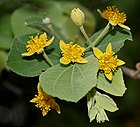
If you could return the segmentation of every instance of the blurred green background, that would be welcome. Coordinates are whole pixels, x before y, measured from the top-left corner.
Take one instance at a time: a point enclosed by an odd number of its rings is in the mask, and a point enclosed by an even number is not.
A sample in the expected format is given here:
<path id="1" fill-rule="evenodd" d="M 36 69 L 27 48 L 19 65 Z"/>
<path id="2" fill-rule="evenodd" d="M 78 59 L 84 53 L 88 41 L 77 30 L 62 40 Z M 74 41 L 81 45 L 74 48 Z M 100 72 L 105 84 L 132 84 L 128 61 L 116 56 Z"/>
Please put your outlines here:
<path id="1" fill-rule="evenodd" d="M 47 116 L 43 117 L 40 110 L 36 108 L 33 104 L 29 102 L 37 93 L 36 86 L 38 82 L 38 77 L 30 78 L 22 77 L 14 73 L 6 66 L 7 54 L 12 43 L 12 39 L 14 36 L 38 31 L 39 30 L 28 27 L 24 24 L 26 18 L 29 18 L 33 15 L 40 15 L 45 13 L 45 15 L 51 17 L 52 21 L 58 28 L 62 30 L 63 35 L 69 40 L 76 40 L 75 34 L 81 37 L 80 42 L 84 41 L 78 29 L 69 19 L 70 9 L 76 7 L 80 7 L 84 10 L 86 17 L 86 22 L 85 26 L 88 33 L 90 35 L 104 27 L 108 22 L 100 17 L 96 10 L 99 8 L 102 10 L 109 5 L 116 5 L 120 11 L 124 11 L 127 15 L 127 21 L 125 22 L 131 29 L 133 36 L 133 42 L 127 42 L 124 46 L 119 53 L 119 57 L 125 61 L 126 61 L 126 66 L 135 69 L 135 64 L 140 61 L 140 19 L 139 10 L 140 0 L 69 0 L 65 1 L 59 0 L 53 1 L 55 0 L 0 0 L 0 95 L 1 99 L 0 104 L 0 127 L 66 127 L 119 127 L 140 127 L 140 81 L 132 79 L 124 75 L 127 91 L 123 97 L 112 97 L 118 105 L 119 109 L 117 112 L 113 113 L 107 112 L 110 121 L 105 123 L 97 124 L 95 119 L 91 124 L 87 115 L 86 97 L 81 100 L 77 103 L 71 103 L 63 101 L 56 99 L 61 108 L 62 113 L 59 115 L 54 111 L 49 112 Z"/>

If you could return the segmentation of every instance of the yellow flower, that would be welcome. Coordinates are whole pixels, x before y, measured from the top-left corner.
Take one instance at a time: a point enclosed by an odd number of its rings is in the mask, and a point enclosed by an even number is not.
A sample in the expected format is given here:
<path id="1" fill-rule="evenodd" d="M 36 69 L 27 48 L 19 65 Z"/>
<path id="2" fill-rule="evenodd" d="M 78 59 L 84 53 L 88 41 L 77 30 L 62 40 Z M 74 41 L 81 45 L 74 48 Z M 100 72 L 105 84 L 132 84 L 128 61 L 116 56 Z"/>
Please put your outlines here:
<path id="1" fill-rule="evenodd" d="M 36 103 L 36 105 L 34 105 L 42 110 L 42 114 L 43 116 L 47 115 L 47 114 L 51 109 L 55 109 L 57 112 L 58 113 L 60 114 L 61 112 L 60 111 L 60 107 L 59 106 L 55 101 L 52 96 L 49 95 L 45 93 L 42 89 L 40 85 L 40 83 L 38 83 L 38 88 L 37 86 L 38 90 L 38 95 L 35 95 L 35 96 L 30 102 Z"/>
<path id="2" fill-rule="evenodd" d="M 71 12 L 71 18 L 76 25 L 80 26 L 84 24 L 85 16 L 83 12 L 78 8 L 74 8 Z"/>
<path id="3" fill-rule="evenodd" d="M 125 64 L 125 62 L 119 59 L 117 59 L 117 55 L 114 55 L 116 54 L 112 51 L 112 47 L 111 43 L 109 43 L 106 49 L 106 51 L 104 54 L 100 49 L 96 48 L 93 49 L 94 51 L 95 56 L 98 58 L 99 65 L 99 69 L 104 71 L 105 75 L 107 78 L 107 79 L 112 80 L 112 74 L 118 66 Z"/>
<path id="4" fill-rule="evenodd" d="M 115 6 L 109 7 L 111 6 L 107 7 L 107 8 L 105 11 L 104 9 L 102 13 L 99 9 L 97 10 L 103 18 L 107 19 L 112 26 L 114 26 L 119 25 L 119 26 L 128 30 L 130 30 L 130 28 L 128 26 L 124 25 L 124 23 L 126 20 L 126 14 L 123 12 L 120 13 L 118 9 L 118 8 L 115 7 Z"/>
<path id="5" fill-rule="evenodd" d="M 54 37 L 53 37 L 49 40 L 48 41 L 47 36 L 45 32 L 44 33 L 39 36 L 40 35 L 34 36 L 36 37 L 31 36 L 30 38 L 31 38 L 27 43 L 26 49 L 27 47 L 27 52 L 23 53 L 22 56 L 30 56 L 34 54 L 35 53 L 37 53 L 38 54 L 43 52 L 45 47 L 50 45 L 54 39 Z"/>
<path id="6" fill-rule="evenodd" d="M 82 47 L 77 44 L 73 44 L 73 42 L 71 42 L 68 44 L 67 44 L 61 40 L 60 41 L 60 48 L 62 51 L 62 59 L 61 57 L 60 62 L 64 64 L 68 64 L 72 62 L 73 63 L 77 62 L 78 63 L 86 63 L 89 61 L 84 58 L 82 58 L 82 55 L 84 55 L 85 48 Z"/>

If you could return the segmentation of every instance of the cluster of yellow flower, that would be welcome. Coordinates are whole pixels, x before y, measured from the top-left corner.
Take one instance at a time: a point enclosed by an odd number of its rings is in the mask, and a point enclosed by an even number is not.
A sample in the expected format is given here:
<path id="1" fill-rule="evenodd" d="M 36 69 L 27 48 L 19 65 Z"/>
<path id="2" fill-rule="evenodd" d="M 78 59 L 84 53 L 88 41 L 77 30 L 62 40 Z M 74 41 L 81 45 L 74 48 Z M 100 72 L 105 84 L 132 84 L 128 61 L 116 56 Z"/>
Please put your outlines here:
<path id="1" fill-rule="evenodd" d="M 40 83 L 39 82 L 37 87 L 38 91 L 38 95 L 34 96 L 36 97 L 34 98 L 29 102 L 36 103 L 36 105 L 34 105 L 42 110 L 42 115 L 45 116 L 51 109 L 51 108 L 56 110 L 58 114 L 59 113 L 60 115 L 61 111 L 60 113 L 60 107 L 59 106 L 55 101 L 52 96 L 49 95 L 44 92 L 41 87 Z"/>
<path id="2" fill-rule="evenodd" d="M 99 69 L 104 71 L 106 77 L 110 80 L 112 80 L 112 72 L 115 71 L 116 68 L 121 65 L 125 64 L 125 62 L 121 61 L 123 60 L 117 59 L 117 55 L 114 55 L 116 54 L 112 51 L 112 47 L 111 43 L 109 43 L 106 49 L 106 52 L 104 53 L 99 49 L 98 48 L 94 48 L 94 53 L 95 55 L 98 59 L 99 65 Z"/>
<path id="3" fill-rule="evenodd" d="M 118 9 L 119 8 L 114 7 L 116 6 L 109 7 L 111 6 L 107 7 L 107 9 L 102 12 L 98 9 L 97 11 L 98 11 L 103 18 L 107 19 L 112 26 L 114 26 L 118 25 L 123 28 L 130 30 L 131 29 L 127 26 L 123 24 L 126 20 L 126 14 L 124 12 L 120 13 Z"/>
<path id="4" fill-rule="evenodd" d="M 106 78 L 111 81 L 112 79 L 113 72 L 115 71 L 118 66 L 125 64 L 126 63 L 116 57 L 118 56 L 114 54 L 116 53 L 112 51 L 112 45 L 113 44 L 109 43 L 106 49 L 106 52 L 103 53 L 101 50 L 95 47 L 93 47 L 93 52 L 96 57 L 97 57 L 99 65 L 99 70 L 100 70 L 104 71 Z M 68 44 L 61 40 L 60 41 L 60 48 L 62 52 L 62 58 L 60 58 L 60 63 L 64 64 L 77 63 L 86 63 L 89 61 L 83 57 L 85 51 L 85 48 L 77 44 L 75 44 L 72 42 L 68 43 Z M 26 52 L 21 55 L 26 56 L 30 56 L 36 53 L 38 54 L 44 52 L 44 48 L 52 43 L 54 39 L 54 37 L 52 37 L 49 41 L 45 32 L 44 34 L 38 35 L 35 37 L 31 36 L 30 38 L 31 38 L 27 43 L 26 49 L 27 47 L 27 52 Z M 34 96 L 36 97 L 32 99 L 31 102 L 37 103 L 36 106 L 37 107 L 41 108 L 43 116 L 46 115 L 51 108 L 55 109 L 58 113 L 60 113 L 60 109 L 58 105 L 54 100 L 53 97 L 45 93 L 41 88 L 40 84 L 39 82 L 38 89 L 38 96 Z M 120 25 L 121 27 L 129 30 L 131 29 L 127 26 L 126 26 L 123 24 L 126 20 L 126 15 L 124 12 L 120 13 L 118 9 L 114 6 L 112 7 L 107 7 L 107 9 L 102 12 L 98 9 L 98 11 L 103 18 L 107 19 L 112 26 Z M 73 9 L 71 13 L 71 17 L 73 21 L 76 25 L 81 26 L 83 25 L 85 17 L 84 13 L 78 8 L 76 9 L 77 8 Z"/>
<path id="5" fill-rule="evenodd" d="M 71 42 L 68 44 L 64 43 L 66 42 L 60 41 L 60 48 L 62 51 L 62 59 L 61 57 L 60 62 L 64 64 L 68 64 L 72 62 L 73 63 L 77 62 L 78 63 L 87 63 L 88 61 L 84 58 L 80 57 L 83 55 L 84 55 L 85 48 L 82 47 L 77 44 L 73 44 L 73 42 Z"/>
<path id="6" fill-rule="evenodd" d="M 45 47 L 50 45 L 54 39 L 54 37 L 53 37 L 49 40 L 48 41 L 47 37 L 46 33 L 43 34 L 39 36 L 38 34 L 35 38 L 33 36 L 29 37 L 31 38 L 27 43 L 27 47 L 26 45 L 27 51 L 27 52 L 22 54 L 22 56 L 30 56 L 34 54 L 35 53 L 37 53 L 38 54 L 43 52 Z"/>

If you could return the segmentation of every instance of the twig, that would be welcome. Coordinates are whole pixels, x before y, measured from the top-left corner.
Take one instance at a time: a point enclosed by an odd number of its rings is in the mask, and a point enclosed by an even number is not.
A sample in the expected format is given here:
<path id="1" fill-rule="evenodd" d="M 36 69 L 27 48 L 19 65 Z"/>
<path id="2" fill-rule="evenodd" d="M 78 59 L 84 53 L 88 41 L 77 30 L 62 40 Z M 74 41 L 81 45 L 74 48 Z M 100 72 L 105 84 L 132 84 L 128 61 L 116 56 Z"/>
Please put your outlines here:
<path id="1" fill-rule="evenodd" d="M 136 70 L 123 66 L 121 68 L 124 74 L 134 79 L 136 79 L 140 80 L 140 71 L 138 67 L 137 69 L 137 65 L 140 64 L 140 63 L 137 63 L 136 65 L 136 69 L 138 70 Z"/>

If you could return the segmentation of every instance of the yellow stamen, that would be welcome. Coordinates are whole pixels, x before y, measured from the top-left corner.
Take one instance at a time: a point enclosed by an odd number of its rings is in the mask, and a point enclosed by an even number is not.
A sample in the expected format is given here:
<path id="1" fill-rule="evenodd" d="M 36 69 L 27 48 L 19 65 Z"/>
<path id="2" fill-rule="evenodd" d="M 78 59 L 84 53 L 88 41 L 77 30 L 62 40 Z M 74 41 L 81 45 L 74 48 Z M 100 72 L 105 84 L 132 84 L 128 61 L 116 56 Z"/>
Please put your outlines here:
<path id="1" fill-rule="evenodd" d="M 106 8 L 108 9 L 105 10 L 104 9 L 102 13 L 99 9 L 97 10 L 103 18 L 107 19 L 112 26 L 114 26 L 118 25 L 123 28 L 130 30 L 130 28 L 128 26 L 124 25 L 124 21 L 125 22 L 127 17 L 125 13 L 124 12 L 120 12 L 117 7 L 116 9 L 116 6 L 112 6 L 111 8 L 110 6 Z"/>
<path id="2" fill-rule="evenodd" d="M 60 107 L 59 106 L 55 101 L 52 96 L 49 95 L 45 93 L 42 89 L 40 85 L 40 83 L 38 83 L 38 95 L 34 95 L 36 96 L 29 102 L 36 103 L 35 107 L 36 105 L 36 107 L 41 109 L 42 110 L 42 114 L 43 116 L 47 115 L 47 114 L 51 109 L 55 109 L 60 115 L 61 111 L 60 113 Z"/>
<path id="3" fill-rule="evenodd" d="M 23 53 L 22 52 L 22 56 L 30 56 L 34 54 L 35 53 L 39 54 L 43 52 L 45 47 L 50 45 L 54 39 L 54 37 L 53 37 L 49 40 L 48 41 L 47 36 L 45 32 L 44 33 L 39 36 L 40 35 L 34 36 L 36 37 L 31 36 L 30 38 L 31 38 L 27 43 L 26 49 L 27 47 L 27 52 Z"/>
<path id="4" fill-rule="evenodd" d="M 73 63 L 77 62 L 78 63 L 86 63 L 89 61 L 82 57 L 84 54 L 85 49 L 77 44 L 73 44 L 73 42 L 71 42 L 68 44 L 67 44 L 61 40 L 60 43 L 60 48 L 62 51 L 62 59 L 61 57 L 60 62 L 64 64 L 68 64 L 72 62 Z"/>
<path id="5" fill-rule="evenodd" d="M 104 71 L 105 75 L 107 78 L 107 79 L 112 80 L 112 74 L 116 69 L 117 67 L 122 65 L 126 63 L 122 61 L 123 60 L 117 59 L 117 55 L 114 55 L 116 54 L 112 51 L 112 47 L 111 43 L 109 43 L 106 49 L 106 52 L 105 53 L 101 53 L 103 52 L 99 50 L 101 49 L 95 48 L 94 49 L 94 53 L 95 55 L 98 59 L 99 65 L 99 69 Z"/>

